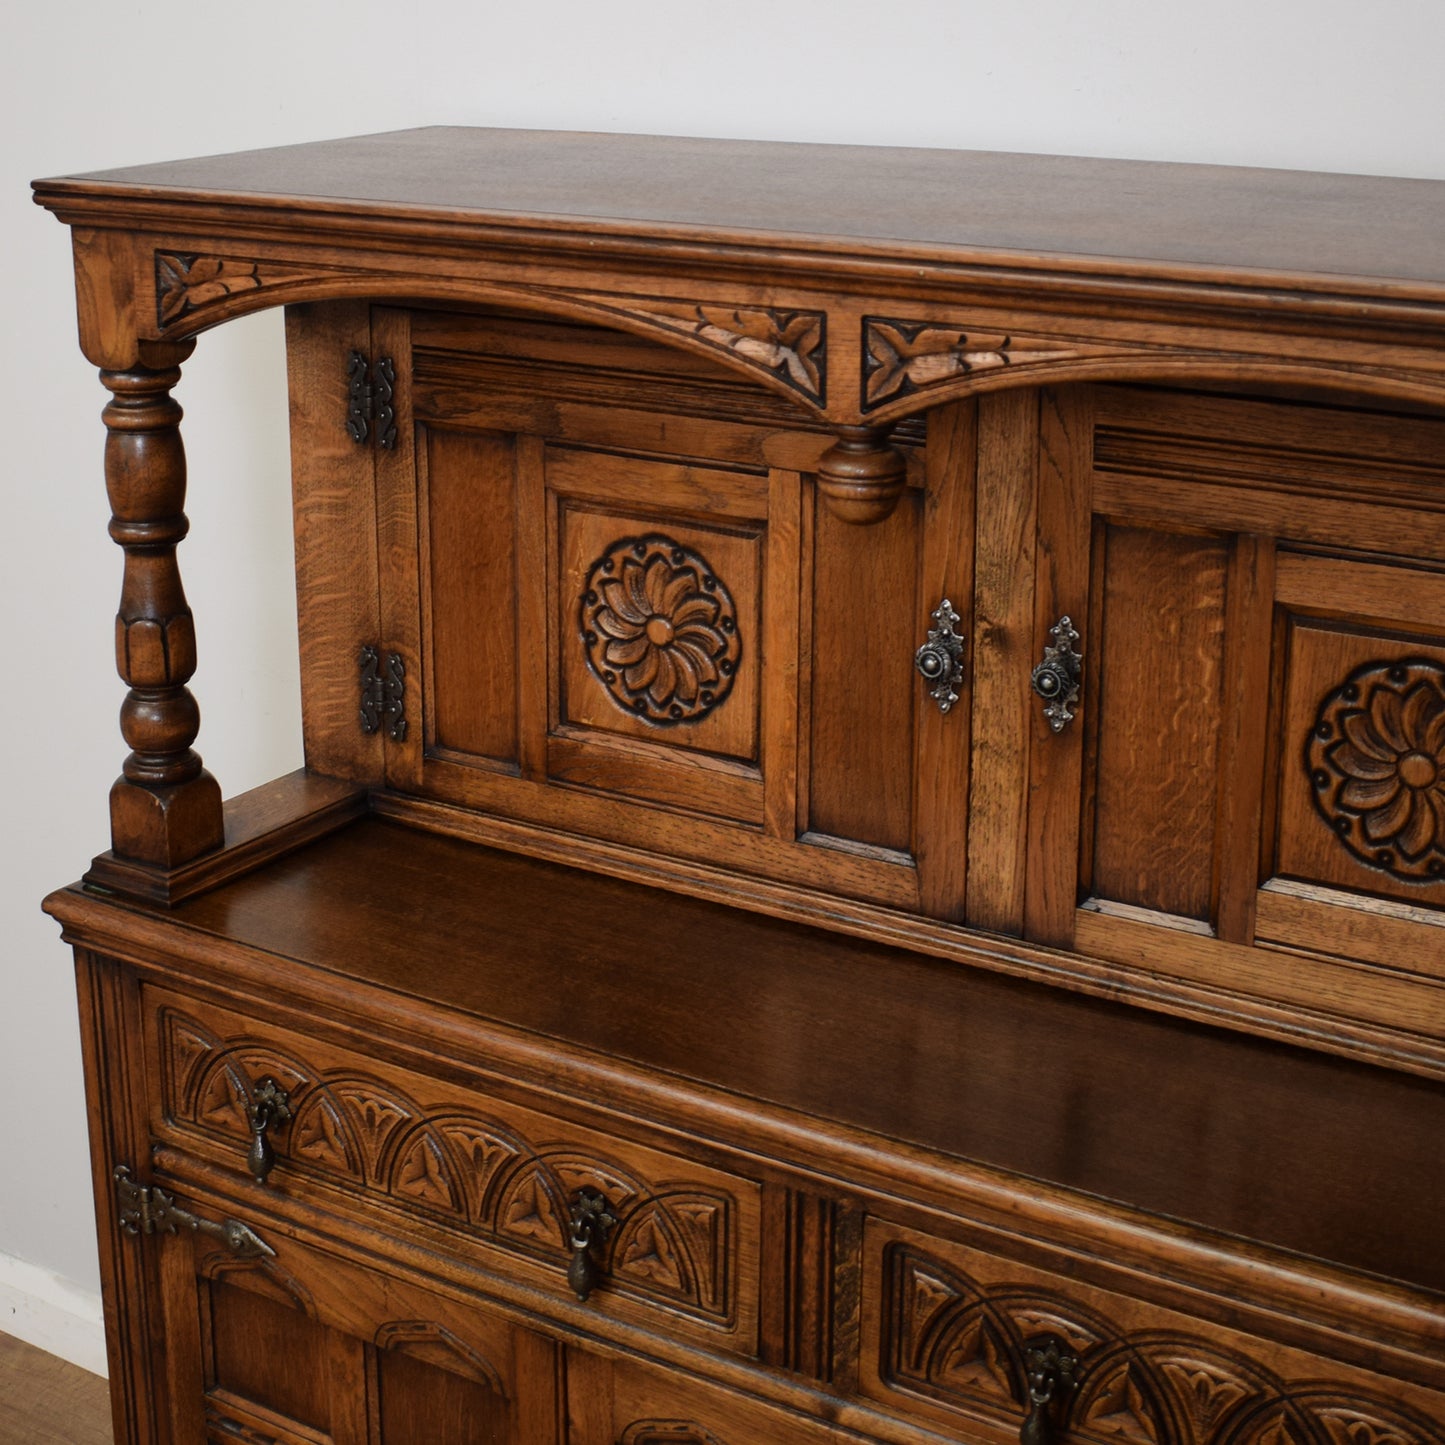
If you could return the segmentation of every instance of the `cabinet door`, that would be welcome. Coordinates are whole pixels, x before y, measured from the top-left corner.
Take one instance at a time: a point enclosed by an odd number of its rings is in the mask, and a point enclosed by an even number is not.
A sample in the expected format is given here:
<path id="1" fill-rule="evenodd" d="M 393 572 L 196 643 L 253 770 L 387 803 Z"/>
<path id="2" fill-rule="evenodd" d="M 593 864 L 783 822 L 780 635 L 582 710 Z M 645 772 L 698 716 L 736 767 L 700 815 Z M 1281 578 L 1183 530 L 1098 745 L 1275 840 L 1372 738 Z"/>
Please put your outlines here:
<path id="1" fill-rule="evenodd" d="M 339 1254 L 283 1236 L 280 1225 L 257 1221 L 256 1232 L 273 1255 L 241 1259 L 206 1234 L 185 1232 L 159 1239 L 165 1337 L 164 1352 L 174 1441 L 267 1442 L 288 1445 L 551 1445 L 560 1439 L 555 1407 L 559 1363 L 556 1347 L 539 1336 L 386 1274 L 375 1262 L 364 1268 Z M 223 1217 L 220 1206 L 184 1201 L 184 1207 L 213 1220 Z"/>
<path id="2" fill-rule="evenodd" d="M 492 836 L 515 838 L 506 823 L 604 840 L 697 868 L 718 868 L 943 916 L 960 916 L 969 753 L 967 685 L 945 717 L 914 670 L 914 656 L 945 597 L 958 609 L 964 632 L 972 583 L 972 407 L 952 407 L 902 436 L 912 482 L 892 518 L 873 528 L 842 524 L 818 498 L 811 473 L 834 437 L 800 410 L 704 361 L 634 337 L 559 321 L 374 311 L 373 350 L 396 359 L 397 446 L 375 454 L 383 635 L 406 669 L 408 729 L 384 742 L 389 788 L 493 817 Z"/>
<path id="3" fill-rule="evenodd" d="M 1081 387 L 1040 396 L 1031 656 L 1017 657 L 1008 682 L 1028 709 L 1025 897 L 1016 918 L 1025 936 L 1200 983 L 1336 1014 L 1362 1031 L 1439 1021 L 1445 947 L 1445 699 L 1445 428 L 1438 422 L 1321 407 Z M 1028 692 L 1029 674 L 1066 616 L 1083 659 L 1080 697 L 1063 719 Z M 1388 965 L 1372 973 L 1278 950 Z"/>

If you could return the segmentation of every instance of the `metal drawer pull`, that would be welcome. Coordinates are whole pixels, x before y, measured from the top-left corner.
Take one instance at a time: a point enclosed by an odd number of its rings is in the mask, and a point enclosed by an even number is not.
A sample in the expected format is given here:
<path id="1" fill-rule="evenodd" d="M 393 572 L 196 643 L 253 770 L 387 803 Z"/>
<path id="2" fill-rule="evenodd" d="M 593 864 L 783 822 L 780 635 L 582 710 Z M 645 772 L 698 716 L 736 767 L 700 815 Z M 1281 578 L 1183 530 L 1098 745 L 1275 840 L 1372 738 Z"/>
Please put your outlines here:
<path id="1" fill-rule="evenodd" d="M 292 1116 L 289 1095 L 272 1077 L 266 1076 L 254 1085 L 251 1098 L 245 1108 L 252 1139 L 246 1157 L 247 1167 L 257 1183 L 265 1183 L 275 1163 L 275 1155 L 270 1136 L 271 1131 L 284 1125 Z"/>
<path id="2" fill-rule="evenodd" d="M 946 714 L 958 700 L 963 672 L 962 661 L 965 640 L 955 631 L 955 625 L 961 620 L 947 597 L 931 615 L 935 625 L 927 634 L 927 639 L 915 654 L 915 668 L 929 686 L 929 694 L 936 701 L 941 712 Z"/>
<path id="3" fill-rule="evenodd" d="M 1031 675 L 1031 685 L 1034 692 L 1045 701 L 1044 715 L 1054 733 L 1059 733 L 1075 716 L 1070 709 L 1078 703 L 1082 669 L 1082 656 L 1073 649 L 1080 637 L 1068 616 L 1063 616 L 1050 630 L 1051 644 L 1045 650 L 1043 661 L 1034 668 Z"/>
<path id="4" fill-rule="evenodd" d="M 605 1244 L 607 1233 L 618 1223 L 605 1197 L 599 1192 L 583 1188 L 575 1194 L 569 1217 L 569 1238 L 572 1254 L 566 1277 L 579 1301 L 586 1302 L 602 1271 L 594 1258 L 594 1250 L 600 1250 Z"/>
<path id="5" fill-rule="evenodd" d="M 1078 1384 L 1080 1362 L 1064 1342 L 1054 1336 L 1040 1336 L 1024 1342 L 1024 1358 L 1029 1411 L 1020 1429 L 1020 1445 L 1049 1445 L 1054 1436 L 1055 1417 L 1063 1406 L 1065 1398 Z"/>

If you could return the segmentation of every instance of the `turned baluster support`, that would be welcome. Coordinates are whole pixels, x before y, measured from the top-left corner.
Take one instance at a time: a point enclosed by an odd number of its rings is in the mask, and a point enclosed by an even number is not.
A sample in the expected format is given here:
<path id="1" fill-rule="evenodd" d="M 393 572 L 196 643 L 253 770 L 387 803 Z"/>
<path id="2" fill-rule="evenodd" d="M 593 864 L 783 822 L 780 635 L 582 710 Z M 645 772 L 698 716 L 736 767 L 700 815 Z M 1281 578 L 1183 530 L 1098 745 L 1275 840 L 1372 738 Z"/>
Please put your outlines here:
<path id="1" fill-rule="evenodd" d="M 831 511 L 842 521 L 857 525 L 869 525 L 885 520 L 893 511 L 906 485 L 906 465 L 904 456 L 888 442 L 889 428 L 858 426 L 840 428 L 835 443 L 819 460 L 816 477 L 818 487 Z"/>
<path id="2" fill-rule="evenodd" d="M 121 731 L 131 751 L 110 794 L 112 849 L 116 855 L 157 870 L 170 870 L 221 845 L 223 838 L 221 791 L 191 746 L 199 731 L 199 707 L 186 685 L 197 665 L 194 625 L 181 583 L 175 548 L 189 530 L 185 514 L 186 465 L 179 425 L 183 411 L 169 393 L 181 376 L 177 366 L 101 372 L 101 379 L 113 395 L 102 414 L 107 428 L 104 474 L 113 515 L 109 534 L 125 551 L 122 593 L 116 621 L 116 668 L 130 689 L 120 711 Z"/>

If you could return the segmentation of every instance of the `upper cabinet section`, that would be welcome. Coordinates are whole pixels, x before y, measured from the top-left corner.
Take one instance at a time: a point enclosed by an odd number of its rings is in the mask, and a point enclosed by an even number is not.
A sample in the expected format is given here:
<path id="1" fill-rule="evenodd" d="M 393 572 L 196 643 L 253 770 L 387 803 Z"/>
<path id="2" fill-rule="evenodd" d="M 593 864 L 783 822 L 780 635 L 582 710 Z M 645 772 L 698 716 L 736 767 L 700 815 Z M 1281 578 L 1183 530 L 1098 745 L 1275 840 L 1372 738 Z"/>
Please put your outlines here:
<path id="1" fill-rule="evenodd" d="M 36 198 L 72 225 L 82 345 L 108 386 L 106 477 L 125 568 L 116 634 L 127 756 L 111 796 L 112 847 L 87 877 L 111 890 L 173 903 L 369 809 L 997 968 L 1435 1073 L 1445 1071 L 1445 429 L 1445 183 L 1054 158 L 499 131 L 427 130 L 40 182 Z M 195 635 L 180 578 L 186 472 L 173 389 L 200 333 L 236 315 L 287 306 L 307 777 L 254 806 L 228 810 L 196 750 Z"/>

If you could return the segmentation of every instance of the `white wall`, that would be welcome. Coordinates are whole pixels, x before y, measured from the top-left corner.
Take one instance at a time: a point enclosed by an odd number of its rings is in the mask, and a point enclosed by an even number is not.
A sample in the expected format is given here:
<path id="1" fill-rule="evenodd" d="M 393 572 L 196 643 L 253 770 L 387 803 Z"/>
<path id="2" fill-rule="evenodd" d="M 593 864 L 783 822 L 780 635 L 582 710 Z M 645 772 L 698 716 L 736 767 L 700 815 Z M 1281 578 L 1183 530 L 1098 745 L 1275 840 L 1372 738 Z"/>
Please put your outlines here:
<path id="1" fill-rule="evenodd" d="M 0 364 L 0 459 L 6 528 L 0 579 L 10 643 L 0 715 L 0 1178 L 0 1251 L 88 1292 L 97 1285 L 76 1025 L 68 958 L 37 902 L 106 846 L 106 793 L 124 752 L 114 720 L 122 694 L 110 653 L 121 556 L 105 536 L 99 385 L 75 347 L 67 235 L 26 199 L 34 176 L 421 124 L 467 123 L 1011 149 L 1288 166 L 1445 178 L 1445 112 L 1440 85 L 1445 9 L 1439 0 L 1219 0 L 1185 6 L 1165 0 L 913 0 L 892 6 L 855 0 L 612 0 L 282 3 L 7 3 L 0 53 L 0 228 L 7 324 Z M 287 524 L 284 375 L 278 315 L 265 314 L 203 338 L 179 394 L 188 411 L 192 535 L 180 552 L 203 657 L 194 686 L 206 716 L 198 746 L 229 795 L 297 764 L 299 754 Z M 0 1297 L 0 1330 L 21 1326 Z"/>

